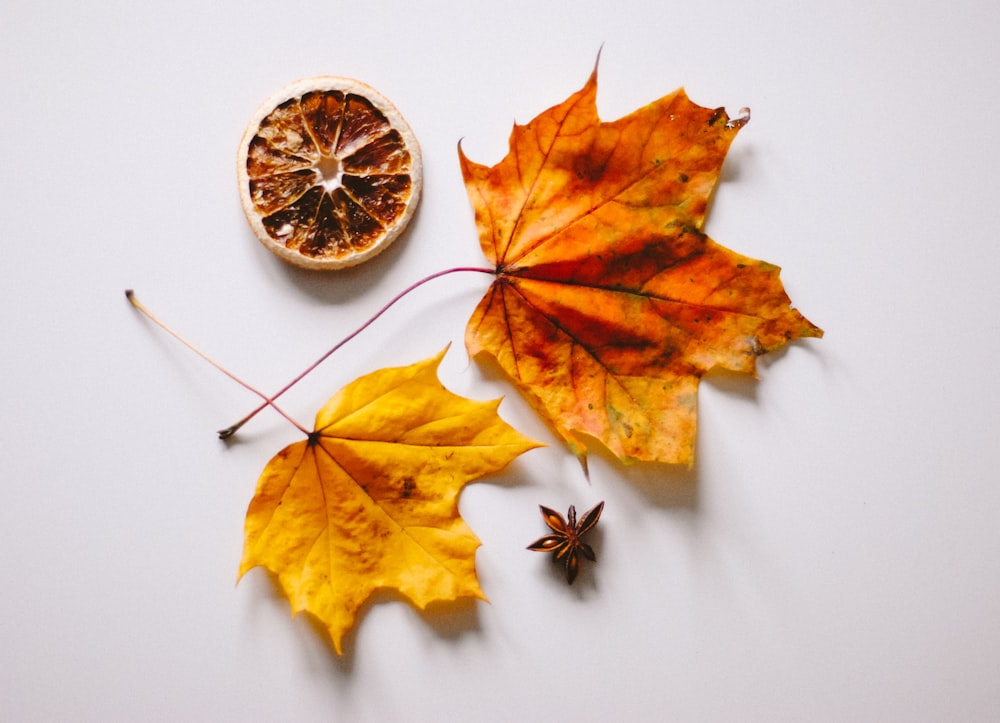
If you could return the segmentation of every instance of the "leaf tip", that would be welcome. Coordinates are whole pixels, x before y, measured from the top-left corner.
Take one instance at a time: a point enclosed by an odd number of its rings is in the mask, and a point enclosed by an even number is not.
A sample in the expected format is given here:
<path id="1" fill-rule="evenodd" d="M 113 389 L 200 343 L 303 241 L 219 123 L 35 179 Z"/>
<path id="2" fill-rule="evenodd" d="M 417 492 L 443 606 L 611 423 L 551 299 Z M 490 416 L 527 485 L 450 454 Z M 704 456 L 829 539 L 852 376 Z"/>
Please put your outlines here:
<path id="1" fill-rule="evenodd" d="M 743 107 L 738 111 L 738 115 L 734 118 L 730 118 L 726 125 L 727 128 L 738 130 L 748 123 L 749 123 L 751 115 L 750 108 L 748 107 Z"/>
<path id="2" fill-rule="evenodd" d="M 596 76 L 598 72 L 599 65 L 604 47 L 605 43 L 603 41 L 599 46 L 594 66 L 592 73 L 592 77 L 596 80 Z"/>

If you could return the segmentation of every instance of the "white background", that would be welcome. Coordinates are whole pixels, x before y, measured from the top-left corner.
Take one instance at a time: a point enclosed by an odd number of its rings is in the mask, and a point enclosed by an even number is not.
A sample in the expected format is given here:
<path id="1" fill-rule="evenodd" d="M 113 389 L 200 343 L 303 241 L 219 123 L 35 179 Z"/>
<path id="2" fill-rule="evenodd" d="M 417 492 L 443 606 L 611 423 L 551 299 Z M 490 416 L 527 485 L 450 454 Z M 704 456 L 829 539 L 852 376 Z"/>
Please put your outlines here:
<path id="1" fill-rule="evenodd" d="M 682 3 L 673 1 L 68 3 L 6 0 L 0 8 L 0 235 L 3 303 L 0 307 L 0 718 L 6 721 L 199 721 L 990 720 L 1000 716 L 1000 479 L 995 459 L 1000 425 L 1000 315 L 997 311 L 1000 11 L 992 0 Z M 213 432 L 245 414 L 257 401 L 144 320 L 125 302 L 125 287 L 235 373 L 273 391 L 407 285 L 446 266 L 483 263 L 456 156 L 459 138 L 470 158 L 491 165 L 503 156 L 513 120 L 524 122 L 583 86 L 601 46 L 599 110 L 610 121 L 682 85 L 697 103 L 754 113 L 732 148 L 706 229 L 724 246 L 778 264 L 794 304 L 827 333 L 764 360 L 759 380 L 712 374 L 701 386 L 698 462 L 692 471 L 648 464 L 627 468 L 594 454 L 591 484 L 509 385 L 468 361 L 461 341 L 465 323 L 490 279 L 460 274 L 422 288 L 336 355 L 285 399 L 285 409 L 307 423 L 329 394 L 360 374 L 429 357 L 453 341 L 440 374 L 451 390 L 480 400 L 505 395 L 501 414 L 524 432 L 551 444 L 465 491 L 461 511 L 483 542 L 476 561 L 489 603 L 468 603 L 426 616 L 388 595 L 367 610 L 338 659 L 305 615 L 295 618 L 259 569 L 235 586 L 244 514 L 261 468 L 298 433 L 275 414 L 262 414 L 228 447 Z M 410 121 L 424 149 L 426 194 L 410 232 L 385 254 L 354 271 L 325 275 L 295 271 L 260 247 L 243 220 L 236 189 L 234 152 L 257 103 L 291 80 L 319 73 L 356 76 L 387 94 Z M 545 557 L 523 550 L 543 530 L 537 504 L 583 507 L 608 501 L 595 543 L 600 557 L 570 589 Z"/>

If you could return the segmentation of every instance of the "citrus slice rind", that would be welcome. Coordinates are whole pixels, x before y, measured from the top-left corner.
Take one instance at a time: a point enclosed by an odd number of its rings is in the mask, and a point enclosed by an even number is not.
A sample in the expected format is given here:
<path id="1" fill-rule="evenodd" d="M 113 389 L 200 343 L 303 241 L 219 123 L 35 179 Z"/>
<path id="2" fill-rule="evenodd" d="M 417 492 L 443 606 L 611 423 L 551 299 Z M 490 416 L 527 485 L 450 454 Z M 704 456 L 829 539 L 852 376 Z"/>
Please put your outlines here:
<path id="1" fill-rule="evenodd" d="M 263 245 L 285 261 L 304 268 L 324 270 L 344 268 L 359 264 L 384 250 L 401 234 L 415 213 L 422 187 L 422 163 L 419 145 L 409 125 L 395 107 L 376 90 L 357 80 L 332 76 L 323 76 L 295 81 L 264 102 L 252 116 L 240 144 L 238 156 L 238 179 L 242 206 L 250 226 Z"/>

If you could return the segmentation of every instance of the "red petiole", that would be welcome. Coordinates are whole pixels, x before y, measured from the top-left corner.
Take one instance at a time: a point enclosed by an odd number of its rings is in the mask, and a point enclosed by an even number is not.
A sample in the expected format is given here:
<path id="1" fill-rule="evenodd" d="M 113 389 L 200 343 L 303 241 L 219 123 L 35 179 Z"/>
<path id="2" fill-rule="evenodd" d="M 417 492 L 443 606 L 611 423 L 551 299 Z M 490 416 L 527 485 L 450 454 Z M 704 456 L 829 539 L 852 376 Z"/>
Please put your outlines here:
<path id="1" fill-rule="evenodd" d="M 424 284 L 446 275 L 459 272 L 472 272 L 496 274 L 496 270 L 484 267 L 455 267 L 434 273 L 415 282 L 395 296 L 363 324 L 339 341 L 319 358 L 277 392 L 270 397 L 234 375 L 209 357 L 158 319 L 135 298 L 134 292 L 130 289 L 125 292 L 132 305 L 159 326 L 224 374 L 262 399 L 264 402 L 236 423 L 218 432 L 220 439 L 227 439 L 266 407 L 270 406 L 298 429 L 308 436 L 310 432 L 276 405 L 275 401 L 316 368 L 345 344 L 367 328 L 401 299 Z"/>
<path id="2" fill-rule="evenodd" d="M 265 394 L 233 374 L 167 325 L 149 311 L 136 297 L 132 289 L 128 289 L 124 292 L 130 303 L 150 320 L 231 379 L 266 401 L 263 407 L 270 406 L 299 430 L 308 435 L 308 430 L 273 403 L 273 399 L 268 398 Z"/>

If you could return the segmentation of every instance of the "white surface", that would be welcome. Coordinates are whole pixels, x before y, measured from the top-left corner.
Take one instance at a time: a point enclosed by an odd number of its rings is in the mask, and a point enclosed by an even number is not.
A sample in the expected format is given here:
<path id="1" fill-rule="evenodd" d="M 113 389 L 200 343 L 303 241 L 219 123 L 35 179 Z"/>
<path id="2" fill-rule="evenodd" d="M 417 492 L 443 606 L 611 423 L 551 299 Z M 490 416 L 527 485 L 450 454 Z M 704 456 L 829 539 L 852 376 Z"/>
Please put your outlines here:
<path id="1" fill-rule="evenodd" d="M 1000 11 L 994 2 L 598 2 L 420 3 L 406 2 L 81 4 L 7 1 L 0 7 L 2 258 L 0 482 L 0 720 L 150 720 L 550 721 L 563 720 L 994 720 L 1000 715 L 1000 488 L 995 459 L 1000 414 L 997 203 Z M 692 472 L 652 466 L 625 469 L 595 456 L 590 487 L 559 444 L 528 454 L 503 474 L 466 490 L 462 513 L 481 537 L 478 570 L 490 602 L 427 619 L 389 599 L 367 610 L 342 660 L 334 658 L 305 617 L 293 619 L 259 570 L 234 587 L 245 510 L 261 468 L 296 432 L 274 414 L 264 414 L 229 448 L 212 434 L 253 407 L 254 399 L 137 316 L 121 294 L 130 285 L 152 309 L 249 382 L 274 390 L 408 283 L 445 266 L 482 263 L 454 149 L 460 137 L 470 158 L 492 164 L 503 156 L 512 120 L 525 121 L 582 86 L 603 43 L 598 106 L 609 121 L 682 85 L 703 106 L 752 107 L 753 119 L 736 140 L 707 227 L 712 237 L 737 251 L 778 263 L 794 304 L 827 332 L 763 363 L 761 381 L 718 377 L 702 384 L 698 464 Z M 294 271 L 254 241 L 239 210 L 233 157 L 246 120 L 260 101 L 292 78 L 325 73 L 354 76 L 379 88 L 403 111 L 423 143 L 425 197 L 411 232 L 380 258 L 354 271 L 327 276 Z M 449 388 L 477 399 L 507 395 L 501 413 L 523 432 L 553 440 L 510 387 L 468 364 L 461 341 L 465 322 L 489 279 L 470 274 L 422 288 L 287 396 L 285 408 L 306 421 L 330 392 L 364 372 L 424 359 L 454 341 L 441 373 Z M 522 549 L 542 532 L 536 504 L 587 506 L 605 498 L 598 562 L 568 589 L 544 558 Z"/>

